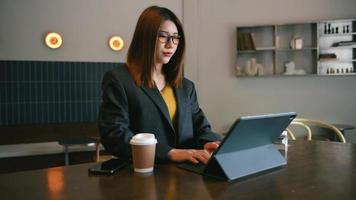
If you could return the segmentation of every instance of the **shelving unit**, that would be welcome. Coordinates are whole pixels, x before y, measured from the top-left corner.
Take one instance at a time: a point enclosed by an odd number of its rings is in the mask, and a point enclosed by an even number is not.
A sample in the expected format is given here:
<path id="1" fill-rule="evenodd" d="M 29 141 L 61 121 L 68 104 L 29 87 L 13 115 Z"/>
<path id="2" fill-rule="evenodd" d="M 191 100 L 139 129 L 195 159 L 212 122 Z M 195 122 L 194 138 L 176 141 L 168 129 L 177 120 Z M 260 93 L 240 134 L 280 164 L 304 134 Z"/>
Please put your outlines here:
<path id="1" fill-rule="evenodd" d="M 311 23 L 289 24 L 241 27 L 236 27 L 237 41 L 237 47 L 236 76 L 240 77 L 261 76 L 301 75 L 328 75 L 341 74 L 354 75 L 356 59 L 356 24 L 356 20 L 334 20 Z"/>
<path id="2" fill-rule="evenodd" d="M 333 20 L 331 21 L 326 21 L 318 23 L 319 39 L 319 43 L 320 51 L 319 60 L 318 75 L 337 75 L 341 74 L 354 75 L 355 70 L 356 58 L 355 50 L 356 46 L 356 20 Z M 323 59 L 323 57 L 327 57 L 329 56 L 334 58 L 327 59 Z"/>
<path id="3" fill-rule="evenodd" d="M 265 65 L 257 69 L 253 73 L 260 75 L 271 75 L 274 73 L 275 57 L 275 48 L 276 50 L 274 39 L 275 29 L 275 25 L 270 26 L 266 26 L 246 27 L 239 29 L 238 27 L 237 35 L 238 41 L 237 46 L 240 58 L 242 58 L 238 60 L 238 66 L 246 62 L 250 64 L 256 64 L 255 60 Z M 248 70 L 246 67 L 244 71 L 245 74 Z M 255 44 L 251 45 L 251 43 L 252 42 Z"/>

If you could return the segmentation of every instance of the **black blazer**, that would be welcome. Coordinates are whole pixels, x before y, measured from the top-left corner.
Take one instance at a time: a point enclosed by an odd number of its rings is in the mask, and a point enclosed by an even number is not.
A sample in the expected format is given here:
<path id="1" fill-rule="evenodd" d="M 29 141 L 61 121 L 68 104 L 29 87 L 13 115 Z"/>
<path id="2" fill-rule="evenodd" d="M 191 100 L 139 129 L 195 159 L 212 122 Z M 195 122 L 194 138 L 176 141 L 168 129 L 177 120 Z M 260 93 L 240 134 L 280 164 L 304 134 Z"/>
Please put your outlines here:
<path id="1" fill-rule="evenodd" d="M 129 142 L 131 138 L 134 134 L 145 132 L 155 134 L 158 142 L 156 148 L 156 161 L 167 160 L 167 153 L 173 148 L 202 148 L 202 141 L 213 141 L 222 139 L 218 134 L 212 132 L 210 125 L 198 104 L 195 88 L 193 83 L 187 79 L 183 79 L 183 87 L 173 89 L 176 96 L 177 104 L 176 124 L 173 124 L 169 116 L 168 109 L 158 89 L 141 86 L 137 86 L 128 71 L 126 63 L 121 65 L 105 74 L 102 84 L 103 97 L 99 115 L 99 119 L 98 123 L 102 144 L 109 153 L 118 157 L 129 159 L 131 158 L 131 148 Z"/>

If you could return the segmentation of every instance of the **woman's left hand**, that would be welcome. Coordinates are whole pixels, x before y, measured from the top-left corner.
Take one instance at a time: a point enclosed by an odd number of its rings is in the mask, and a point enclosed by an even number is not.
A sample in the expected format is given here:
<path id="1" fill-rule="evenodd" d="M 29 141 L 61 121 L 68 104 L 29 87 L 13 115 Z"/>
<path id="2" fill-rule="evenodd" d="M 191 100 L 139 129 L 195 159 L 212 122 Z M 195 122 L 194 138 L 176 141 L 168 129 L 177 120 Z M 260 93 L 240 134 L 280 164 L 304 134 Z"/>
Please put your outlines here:
<path id="1" fill-rule="evenodd" d="M 220 143 L 220 141 L 216 141 L 212 142 L 209 142 L 204 145 L 204 150 L 205 150 L 210 154 L 211 154 L 219 147 Z"/>

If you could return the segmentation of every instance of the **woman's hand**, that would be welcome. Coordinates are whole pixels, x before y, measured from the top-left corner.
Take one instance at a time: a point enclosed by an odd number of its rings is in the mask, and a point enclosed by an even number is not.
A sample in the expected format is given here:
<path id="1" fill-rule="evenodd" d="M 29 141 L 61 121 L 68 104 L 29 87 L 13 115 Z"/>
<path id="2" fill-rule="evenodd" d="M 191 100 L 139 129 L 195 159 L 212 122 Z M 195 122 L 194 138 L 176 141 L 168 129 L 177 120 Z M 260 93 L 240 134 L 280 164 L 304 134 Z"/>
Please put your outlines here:
<path id="1" fill-rule="evenodd" d="M 209 142 L 204 145 L 204 150 L 205 150 L 210 154 L 211 154 L 219 147 L 220 143 L 220 141 L 217 141 L 213 142 Z"/>
<path id="2" fill-rule="evenodd" d="M 207 163 L 210 158 L 212 153 L 219 147 L 220 143 L 220 141 L 217 141 L 213 142 L 209 142 L 204 145 L 204 149 L 203 150 L 193 149 L 172 149 L 172 150 L 168 152 L 168 158 L 172 161 L 176 162 L 180 162 L 189 161 L 196 164 L 200 162 L 204 164 L 208 164 Z"/>
<path id="3" fill-rule="evenodd" d="M 197 164 L 200 162 L 206 164 L 210 158 L 211 154 L 205 150 L 189 149 L 172 149 L 172 150 L 168 152 L 168 156 L 171 161 L 177 162 L 181 162 L 188 161 Z"/>

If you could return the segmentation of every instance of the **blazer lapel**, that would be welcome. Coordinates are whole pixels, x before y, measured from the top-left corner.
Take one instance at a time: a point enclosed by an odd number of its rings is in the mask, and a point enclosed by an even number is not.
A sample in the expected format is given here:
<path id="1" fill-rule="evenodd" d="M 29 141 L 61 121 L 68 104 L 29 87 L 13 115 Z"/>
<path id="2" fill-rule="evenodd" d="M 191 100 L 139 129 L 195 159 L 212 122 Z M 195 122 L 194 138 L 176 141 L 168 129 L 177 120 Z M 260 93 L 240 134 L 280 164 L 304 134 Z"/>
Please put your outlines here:
<path id="1" fill-rule="evenodd" d="M 158 108 L 161 112 L 166 120 L 169 124 L 173 131 L 175 132 L 175 130 L 169 115 L 168 109 L 165 102 L 164 101 L 162 97 L 157 88 L 150 88 L 143 86 L 141 86 L 142 90 L 146 93 Z"/>
<path id="2" fill-rule="evenodd" d="M 178 112 L 176 116 L 177 118 L 177 128 L 178 136 L 182 137 L 183 131 L 184 120 L 186 116 L 186 111 L 187 99 L 184 92 L 183 88 L 182 87 L 180 88 L 176 88 L 174 89 L 175 91 L 177 103 L 178 108 Z"/>

